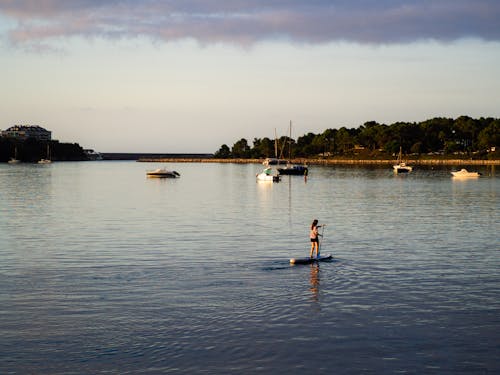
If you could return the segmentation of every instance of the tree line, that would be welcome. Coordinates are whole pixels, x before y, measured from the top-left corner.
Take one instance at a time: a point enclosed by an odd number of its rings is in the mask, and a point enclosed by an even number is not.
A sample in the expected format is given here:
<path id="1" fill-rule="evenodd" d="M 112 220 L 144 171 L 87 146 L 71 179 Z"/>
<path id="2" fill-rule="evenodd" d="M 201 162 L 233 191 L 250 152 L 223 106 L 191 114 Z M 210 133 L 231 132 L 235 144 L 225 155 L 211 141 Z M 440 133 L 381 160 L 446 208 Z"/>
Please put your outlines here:
<path id="1" fill-rule="evenodd" d="M 447 118 L 435 118 L 420 122 L 399 122 L 389 125 L 383 124 L 373 121 L 367 122 L 357 128 L 326 129 L 322 134 L 315 134 L 311 132 L 299 137 L 295 140 L 287 136 L 283 136 L 276 140 L 265 138 L 254 138 L 252 146 L 243 138 L 235 142 L 231 148 L 225 143 L 215 152 L 214 157 L 219 158 L 255 158 L 278 157 L 282 158 L 335 157 L 352 157 L 356 155 L 362 155 L 366 157 L 383 157 L 392 156 L 399 152 L 400 146 L 405 154 L 421 155 L 425 154 L 438 155 L 461 155 L 474 156 L 480 158 L 498 158 L 499 153 L 498 148 L 500 141 L 500 119 L 492 118 L 482 118 L 476 119 L 466 116 L 462 116 L 455 119 Z M 278 144 L 278 155 L 275 155 L 275 144 Z"/>

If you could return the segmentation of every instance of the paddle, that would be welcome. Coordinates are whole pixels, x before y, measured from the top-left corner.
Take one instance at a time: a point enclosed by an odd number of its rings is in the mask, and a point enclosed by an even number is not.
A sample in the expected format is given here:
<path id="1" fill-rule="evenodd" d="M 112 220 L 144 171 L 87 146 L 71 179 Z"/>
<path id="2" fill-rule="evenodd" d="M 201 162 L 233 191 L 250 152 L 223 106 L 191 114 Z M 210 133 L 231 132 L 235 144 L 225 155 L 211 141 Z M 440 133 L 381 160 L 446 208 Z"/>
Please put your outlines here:
<path id="1" fill-rule="evenodd" d="M 321 239 L 319 241 L 318 247 L 317 258 L 321 257 L 320 256 L 321 246 L 323 241 L 324 229 L 326 225 L 327 224 L 323 224 L 322 226 L 321 224 L 322 229 L 321 236 L 320 234 Z"/>

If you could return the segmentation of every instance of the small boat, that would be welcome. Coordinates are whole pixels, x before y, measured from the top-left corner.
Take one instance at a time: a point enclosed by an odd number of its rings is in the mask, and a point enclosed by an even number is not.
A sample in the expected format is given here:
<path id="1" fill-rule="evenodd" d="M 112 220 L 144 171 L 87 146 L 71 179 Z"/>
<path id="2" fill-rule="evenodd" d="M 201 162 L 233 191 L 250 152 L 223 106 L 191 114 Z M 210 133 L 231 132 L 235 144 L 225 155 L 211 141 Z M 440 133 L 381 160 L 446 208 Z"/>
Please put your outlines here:
<path id="1" fill-rule="evenodd" d="M 181 176 L 178 172 L 174 171 L 167 170 L 163 168 L 157 168 L 159 169 L 148 171 L 146 172 L 147 177 L 164 178 L 176 178 Z"/>
<path id="2" fill-rule="evenodd" d="M 399 156 L 398 154 L 397 164 L 393 165 L 393 169 L 395 173 L 407 173 L 412 171 L 412 167 L 407 165 L 406 164 L 402 159 L 402 147 L 400 147 Z"/>
<path id="3" fill-rule="evenodd" d="M 288 163 L 288 160 L 282 159 L 280 154 L 280 158 L 278 158 L 278 140 L 276 132 L 276 128 L 275 131 L 275 140 L 274 144 L 275 152 L 275 157 L 273 158 L 269 158 L 269 157 L 264 160 L 262 164 L 266 167 L 268 167 L 272 165 L 284 165 Z"/>
<path id="4" fill-rule="evenodd" d="M 307 176 L 308 172 L 308 167 L 305 165 L 298 165 L 287 163 L 286 167 L 281 168 L 277 168 L 279 175 L 296 175 Z M 290 120 L 290 127 L 289 148 L 289 159 L 291 159 L 292 138 L 292 124 Z"/>
<path id="5" fill-rule="evenodd" d="M 407 173 L 412 171 L 412 167 L 407 165 L 406 164 L 405 162 L 401 162 L 396 165 L 393 166 L 394 172 L 397 173 Z"/>
<path id="6" fill-rule="evenodd" d="M 279 175 L 275 174 L 273 174 L 272 170 L 273 169 L 269 167 L 267 168 L 266 168 L 260 173 L 256 175 L 257 180 L 260 181 L 278 182 L 281 180 L 280 179 Z"/>
<path id="7" fill-rule="evenodd" d="M 50 158 L 50 147 L 51 146 L 47 145 L 47 158 L 45 159 L 43 158 L 38 161 L 38 164 L 48 164 L 52 163 L 51 159 Z"/>
<path id="8" fill-rule="evenodd" d="M 307 175 L 308 171 L 308 167 L 304 165 L 293 165 L 289 164 L 283 168 L 277 168 L 279 175 L 300 175 L 302 176 Z"/>
<path id="9" fill-rule="evenodd" d="M 460 178 L 475 178 L 480 176 L 481 174 L 478 172 L 470 172 L 463 168 L 459 171 L 452 171 L 451 173 L 453 177 Z"/>
<path id="10" fill-rule="evenodd" d="M 21 160 L 17 159 L 17 145 L 14 150 L 14 157 L 11 157 L 8 162 L 10 164 L 16 164 L 21 162 L 19 161 Z"/>

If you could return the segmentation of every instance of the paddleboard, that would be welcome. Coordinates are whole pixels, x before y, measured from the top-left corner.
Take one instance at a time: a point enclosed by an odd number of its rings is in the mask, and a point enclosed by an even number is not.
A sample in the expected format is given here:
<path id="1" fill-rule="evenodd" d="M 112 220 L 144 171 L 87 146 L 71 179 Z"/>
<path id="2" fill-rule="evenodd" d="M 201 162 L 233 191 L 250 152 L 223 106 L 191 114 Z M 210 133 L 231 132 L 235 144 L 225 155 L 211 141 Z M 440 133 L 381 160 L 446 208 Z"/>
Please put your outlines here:
<path id="1" fill-rule="evenodd" d="M 328 261 L 332 259 L 333 258 L 331 254 L 327 254 L 329 255 L 320 255 L 320 257 L 316 258 L 308 258 L 310 257 L 304 258 L 291 258 L 290 260 L 290 264 L 310 264 L 316 262 L 324 261 Z"/>

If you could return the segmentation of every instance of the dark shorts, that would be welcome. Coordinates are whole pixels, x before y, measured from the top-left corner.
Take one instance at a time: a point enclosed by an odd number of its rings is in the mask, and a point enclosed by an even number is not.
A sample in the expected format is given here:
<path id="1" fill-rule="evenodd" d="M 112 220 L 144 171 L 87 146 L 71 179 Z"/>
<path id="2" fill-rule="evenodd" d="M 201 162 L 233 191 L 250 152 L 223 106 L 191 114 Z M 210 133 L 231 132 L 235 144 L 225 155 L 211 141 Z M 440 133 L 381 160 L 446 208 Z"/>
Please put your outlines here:
<path id="1" fill-rule="evenodd" d="M 310 241 L 313 243 L 315 243 L 319 242 L 318 238 L 313 238 L 315 239 L 311 238 Z"/>

